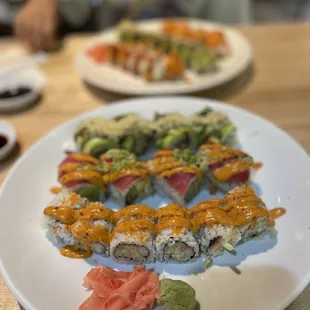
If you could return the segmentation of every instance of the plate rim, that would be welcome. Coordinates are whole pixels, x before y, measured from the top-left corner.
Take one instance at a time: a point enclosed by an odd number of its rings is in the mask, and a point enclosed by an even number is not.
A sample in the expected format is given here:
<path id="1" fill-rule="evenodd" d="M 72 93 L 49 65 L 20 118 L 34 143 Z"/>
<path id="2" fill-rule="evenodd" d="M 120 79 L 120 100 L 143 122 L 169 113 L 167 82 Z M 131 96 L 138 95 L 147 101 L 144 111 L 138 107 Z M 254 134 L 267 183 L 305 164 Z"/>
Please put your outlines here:
<path id="1" fill-rule="evenodd" d="M 108 84 L 103 87 L 97 81 L 97 79 L 93 78 L 88 74 L 85 75 L 83 71 L 82 65 L 79 64 L 79 60 L 83 55 L 87 46 L 94 42 L 106 34 L 110 33 L 114 33 L 117 31 L 117 27 L 111 27 L 88 39 L 79 50 L 75 53 L 74 60 L 74 66 L 81 80 L 85 81 L 98 88 L 104 90 L 119 94 L 141 96 L 158 94 L 163 95 L 179 95 L 183 93 L 189 94 L 201 91 L 205 91 L 224 84 L 232 80 L 237 77 L 249 67 L 250 67 L 253 62 L 253 50 L 251 45 L 249 39 L 238 30 L 233 27 L 228 26 L 224 24 L 202 19 L 189 18 L 185 18 L 185 20 L 191 23 L 199 23 L 203 24 L 207 27 L 213 27 L 221 29 L 228 33 L 232 33 L 240 38 L 247 46 L 248 52 L 247 59 L 232 73 L 223 77 L 219 82 L 213 80 L 207 85 L 193 84 L 190 89 L 188 88 L 184 90 L 181 85 L 176 87 L 174 90 L 162 90 L 164 91 L 149 89 L 142 89 L 142 91 L 137 89 L 130 89 L 119 87 L 116 85 Z M 161 18 L 157 18 L 153 19 L 143 19 L 136 22 L 137 26 L 160 23 L 165 19 Z"/>
<path id="2" fill-rule="evenodd" d="M 152 100 L 157 101 L 173 99 L 173 100 L 182 99 L 191 100 L 193 104 L 200 103 L 213 107 L 220 106 L 221 108 L 251 116 L 257 118 L 273 127 L 284 135 L 297 147 L 300 154 L 304 156 L 310 163 L 310 158 L 302 145 L 289 134 L 274 123 L 270 121 L 266 118 L 248 110 L 225 102 L 213 99 L 190 96 L 160 96 L 156 97 L 148 96 L 140 97 L 123 99 L 113 102 L 113 105 L 106 105 L 83 113 L 75 116 L 66 122 L 60 124 L 42 136 L 39 140 L 32 144 L 26 152 L 18 159 L 5 178 L 0 189 L 0 202 L 3 195 L 4 189 L 19 167 L 26 158 L 31 155 L 38 145 L 45 139 L 53 135 L 58 131 L 73 123 L 83 119 L 104 110 L 112 108 L 116 105 L 118 106 L 125 105 L 130 103 L 131 105 L 144 103 L 142 101 Z M 15 286 L 6 270 L 1 257 L 1 248 L 0 251 L 0 274 L 9 290 L 15 297 L 18 302 L 27 310 L 40 310 L 33 306 L 31 302 Z M 302 281 L 296 286 L 294 291 L 280 304 L 278 305 L 278 309 L 284 309 L 294 301 L 304 290 L 310 282 L 310 269 Z"/>

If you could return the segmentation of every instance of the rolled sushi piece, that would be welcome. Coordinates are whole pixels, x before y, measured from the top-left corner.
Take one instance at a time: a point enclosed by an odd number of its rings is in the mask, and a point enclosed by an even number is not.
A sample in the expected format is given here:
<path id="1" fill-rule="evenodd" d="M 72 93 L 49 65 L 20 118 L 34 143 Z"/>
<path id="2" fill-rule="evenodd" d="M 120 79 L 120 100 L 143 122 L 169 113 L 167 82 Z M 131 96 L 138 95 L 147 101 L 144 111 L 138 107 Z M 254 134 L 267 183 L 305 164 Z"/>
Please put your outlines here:
<path id="1" fill-rule="evenodd" d="M 199 144 L 210 142 L 217 143 L 227 145 L 232 145 L 236 144 L 236 128 L 227 115 L 228 114 L 218 111 L 214 111 L 208 107 L 196 114 L 198 116 L 192 118 L 192 122 L 197 126 L 202 126 L 203 128 L 201 131 Z"/>
<path id="2" fill-rule="evenodd" d="M 239 243 L 245 241 L 252 236 L 260 234 L 269 227 L 273 227 L 274 221 L 261 199 L 256 196 L 254 190 L 249 187 L 240 187 L 231 192 L 222 199 L 215 199 L 208 201 L 202 202 L 195 206 L 190 212 L 193 218 L 193 224 L 198 231 L 198 236 L 201 249 L 204 254 L 208 256 L 217 256 L 222 254 L 224 250 L 233 251 L 235 246 Z"/>
<path id="3" fill-rule="evenodd" d="M 74 138 L 76 144 L 79 150 L 83 152 L 87 153 L 95 157 L 99 157 L 103 153 L 112 148 L 120 148 L 120 139 L 123 134 L 123 128 L 120 128 L 116 121 L 112 120 L 107 120 L 103 118 L 90 118 L 92 119 L 87 119 L 81 122 L 75 131 Z"/>
<path id="4" fill-rule="evenodd" d="M 204 73 L 216 68 L 217 57 L 213 51 L 207 49 L 204 43 L 196 42 L 182 37 L 174 36 L 167 32 L 163 34 L 157 34 L 153 32 L 138 30 L 133 23 L 122 24 L 119 28 L 119 35 L 120 41 L 133 43 L 136 42 L 142 42 L 149 46 L 160 50 L 164 53 L 168 53 L 172 52 L 177 54 L 181 59 L 184 65 L 199 73 Z"/>
<path id="5" fill-rule="evenodd" d="M 152 208 L 149 207 L 145 205 L 133 205 L 123 208 L 123 209 L 116 212 L 115 217 L 117 223 L 120 223 L 124 221 L 133 220 L 138 220 L 145 219 L 149 221 L 154 224 L 155 224 L 156 220 L 156 211 Z"/>
<path id="6" fill-rule="evenodd" d="M 112 259 L 119 263 L 132 264 L 143 264 L 150 263 L 154 262 L 155 256 L 154 236 L 156 233 L 155 227 L 153 223 L 146 219 L 139 219 L 137 220 L 130 220 L 122 221 L 117 224 L 113 232 L 110 247 L 110 255 Z"/>
<path id="7" fill-rule="evenodd" d="M 190 215 L 187 209 L 184 207 L 180 205 L 175 203 L 172 203 L 164 207 L 157 209 L 156 214 L 157 221 L 159 222 L 165 219 L 173 217 L 180 217 L 188 219 L 190 219 Z"/>
<path id="8" fill-rule="evenodd" d="M 114 224 L 114 212 L 106 208 L 101 203 L 91 203 L 85 204 L 85 200 L 81 197 L 73 204 L 68 203 L 68 201 L 75 199 L 74 194 L 67 195 L 67 192 L 65 198 L 61 196 L 58 197 L 58 204 L 50 206 L 44 209 L 44 213 L 47 219 L 46 225 L 50 236 L 56 243 L 64 246 L 61 251 L 62 254 L 73 258 L 86 258 L 92 255 L 93 252 L 106 256 L 109 255 L 109 233 L 113 230 Z M 72 209 L 78 203 L 84 207 L 81 208 Z"/>
<path id="9" fill-rule="evenodd" d="M 151 121 L 144 119 L 140 115 L 131 113 L 133 114 L 123 115 L 119 120 L 118 118 L 117 123 L 123 131 L 123 133 L 120 137 L 120 148 L 126 150 L 135 154 L 140 155 L 144 153 L 152 142 L 153 130 Z"/>
<path id="10" fill-rule="evenodd" d="M 151 181 L 151 174 L 145 163 L 140 161 L 132 154 L 124 150 L 114 149 L 106 153 L 101 157 L 102 161 L 98 168 L 103 175 L 103 180 L 105 184 L 107 184 L 110 197 L 116 201 L 119 205 L 124 206 L 129 205 L 136 201 L 138 201 L 153 193 Z"/>
<path id="11" fill-rule="evenodd" d="M 162 115 L 158 114 L 154 116 L 158 119 L 154 122 L 154 137 L 156 146 L 163 149 L 170 148 L 189 148 L 193 150 L 196 149 L 199 144 L 202 126 L 198 127 L 193 125 L 192 121 L 190 117 L 186 117 L 178 113 L 168 113 L 170 114 Z"/>
<path id="12" fill-rule="evenodd" d="M 106 187 L 103 181 L 101 174 L 93 169 L 87 169 L 83 168 L 83 169 L 74 171 L 67 173 L 60 178 L 59 181 L 65 189 L 69 190 L 69 191 L 77 193 L 81 196 L 86 198 L 91 201 L 99 201 L 103 202 L 106 198 Z"/>
<path id="13" fill-rule="evenodd" d="M 273 218 L 262 199 L 256 196 L 255 192 L 252 187 L 246 186 L 241 186 L 234 189 L 229 193 L 222 199 L 222 206 L 225 210 L 229 210 L 233 205 L 233 209 L 230 212 L 230 216 L 236 220 L 237 217 L 236 225 L 242 232 L 242 237 L 241 242 L 245 242 L 245 241 L 262 233 L 267 230 L 272 230 L 275 224 L 275 222 Z"/>
<path id="14" fill-rule="evenodd" d="M 163 150 L 156 152 L 154 158 L 147 163 L 154 176 L 154 183 L 157 193 L 163 196 L 167 196 L 180 205 L 186 205 L 190 200 L 194 198 L 200 189 L 203 181 L 203 174 L 201 169 L 197 167 L 196 156 L 193 155 L 190 150 L 182 150 L 177 149 L 173 150 Z"/>
<path id="15" fill-rule="evenodd" d="M 156 259 L 161 262 L 184 263 L 194 261 L 198 257 L 199 253 L 199 245 L 196 238 L 195 234 L 195 230 L 190 220 L 184 217 L 176 216 L 170 217 L 164 217 L 157 223 L 156 228 L 158 233 L 155 240 L 156 248 Z"/>
<path id="16" fill-rule="evenodd" d="M 254 164 L 252 157 L 245 153 L 237 149 L 226 146 L 219 144 L 208 143 L 201 146 L 200 150 L 197 154 L 198 161 L 202 163 L 204 158 L 208 158 L 209 165 L 207 170 L 206 168 L 206 175 L 210 182 L 212 183 L 222 191 L 226 193 L 235 187 L 247 184 L 250 180 L 250 176 L 251 168 Z"/>
<path id="17" fill-rule="evenodd" d="M 71 153 L 67 155 L 63 161 L 59 164 L 58 169 L 58 179 L 62 178 L 65 174 L 73 171 L 78 170 L 90 168 L 92 168 L 98 164 L 99 160 L 89 154 L 85 153 L 81 153 L 75 152 L 77 153 Z"/>

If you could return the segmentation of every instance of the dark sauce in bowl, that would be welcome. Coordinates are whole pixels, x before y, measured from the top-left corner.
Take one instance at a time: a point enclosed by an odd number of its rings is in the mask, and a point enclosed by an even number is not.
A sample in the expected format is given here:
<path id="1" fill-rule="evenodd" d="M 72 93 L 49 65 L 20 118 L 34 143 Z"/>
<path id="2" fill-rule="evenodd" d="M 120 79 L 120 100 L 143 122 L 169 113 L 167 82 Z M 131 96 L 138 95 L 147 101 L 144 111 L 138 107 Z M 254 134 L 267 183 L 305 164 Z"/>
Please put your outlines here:
<path id="1" fill-rule="evenodd" d="M 0 135 L 0 150 L 4 147 L 5 147 L 8 142 L 8 138 L 5 136 L 1 134 Z"/>
<path id="2" fill-rule="evenodd" d="M 0 101 L 6 99 L 11 99 L 28 94 L 32 92 L 32 90 L 30 87 L 26 86 L 19 86 L 17 87 L 4 89 L 0 91 Z"/>

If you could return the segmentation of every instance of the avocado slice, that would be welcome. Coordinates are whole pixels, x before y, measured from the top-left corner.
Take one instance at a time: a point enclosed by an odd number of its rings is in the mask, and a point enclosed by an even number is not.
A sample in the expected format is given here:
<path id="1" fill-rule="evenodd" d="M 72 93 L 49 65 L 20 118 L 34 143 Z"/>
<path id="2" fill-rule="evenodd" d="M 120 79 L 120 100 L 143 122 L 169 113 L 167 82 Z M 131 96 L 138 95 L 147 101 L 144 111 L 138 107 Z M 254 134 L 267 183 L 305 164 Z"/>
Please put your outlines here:
<path id="1" fill-rule="evenodd" d="M 116 141 L 111 139 L 103 138 L 96 137 L 91 139 L 84 144 L 82 151 L 90 154 L 96 157 L 98 157 L 106 151 L 112 148 L 117 148 L 120 146 L 119 145 Z"/>
<path id="2" fill-rule="evenodd" d="M 78 193 L 81 197 L 84 197 L 91 201 L 99 201 L 100 199 L 100 191 L 98 187 L 96 185 L 92 184 L 88 184 L 81 188 Z"/>

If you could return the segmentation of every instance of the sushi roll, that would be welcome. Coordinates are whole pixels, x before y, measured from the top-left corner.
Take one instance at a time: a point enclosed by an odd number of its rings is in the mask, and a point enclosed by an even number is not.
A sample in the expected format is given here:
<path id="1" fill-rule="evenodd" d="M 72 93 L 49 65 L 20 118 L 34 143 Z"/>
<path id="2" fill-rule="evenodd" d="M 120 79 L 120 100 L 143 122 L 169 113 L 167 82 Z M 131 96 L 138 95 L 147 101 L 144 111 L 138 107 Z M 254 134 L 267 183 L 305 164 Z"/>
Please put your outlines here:
<path id="1" fill-rule="evenodd" d="M 251 156 L 237 149 L 226 146 L 219 144 L 208 143 L 201 146 L 200 150 L 197 154 L 198 161 L 202 162 L 204 158 L 208 158 L 209 165 L 206 171 L 206 175 L 210 182 L 212 183 L 222 191 L 227 192 L 237 186 L 244 185 L 248 183 L 250 179 L 250 174 L 251 168 L 253 164 L 253 160 Z"/>
<path id="2" fill-rule="evenodd" d="M 109 249 L 110 243 L 111 233 L 114 227 L 114 212 L 106 208 L 98 202 L 94 203 L 90 203 L 85 209 L 80 210 L 79 215 L 79 220 L 72 224 L 67 229 L 82 247 L 100 255 L 105 256 L 109 256 Z"/>
<path id="3" fill-rule="evenodd" d="M 124 150 L 113 149 L 102 155 L 101 157 L 102 161 L 98 168 L 102 174 L 104 183 L 107 184 L 110 197 L 116 201 L 119 205 L 124 206 L 129 205 L 136 201 L 138 201 L 153 193 L 152 188 L 150 172 L 146 164 L 136 159 L 134 155 Z"/>
<path id="4" fill-rule="evenodd" d="M 58 169 L 58 179 L 62 178 L 65 174 L 73 171 L 82 169 L 91 168 L 98 164 L 99 160 L 96 158 L 86 153 L 71 153 L 66 156 L 66 158 L 59 164 Z"/>
<path id="5" fill-rule="evenodd" d="M 198 230 L 198 238 L 200 245 L 201 251 L 207 256 L 218 256 L 222 254 L 225 249 L 229 251 L 233 251 L 235 247 L 242 237 L 242 229 L 241 231 L 234 227 L 231 223 L 229 216 L 225 211 L 220 208 L 216 200 L 210 202 L 206 202 L 205 211 L 199 213 L 194 217 L 193 221 Z"/>
<path id="6" fill-rule="evenodd" d="M 131 114 L 125 115 L 120 119 L 117 120 L 117 125 L 121 128 L 123 133 L 120 137 L 120 148 L 126 150 L 135 154 L 140 155 L 146 151 L 152 140 L 153 131 L 151 121 L 142 118 L 139 114 Z"/>
<path id="7" fill-rule="evenodd" d="M 147 163 L 154 176 L 154 183 L 157 193 L 163 196 L 167 196 L 177 203 L 185 206 L 189 201 L 195 197 L 201 187 L 203 181 L 202 170 L 197 167 L 196 157 L 192 154 L 190 150 L 182 150 L 177 149 L 173 150 L 163 150 L 156 152 L 154 158 Z"/>
<path id="8" fill-rule="evenodd" d="M 114 120 L 107 120 L 103 118 L 92 118 L 82 121 L 76 129 L 74 135 L 74 140 L 79 150 L 83 152 L 87 153 L 95 157 L 99 157 L 103 153 L 112 148 L 119 148 L 120 138 L 123 133 L 123 129 L 118 126 Z"/>
<path id="9" fill-rule="evenodd" d="M 115 217 L 117 223 L 121 223 L 123 221 L 132 220 L 136 220 L 145 219 L 155 224 L 156 218 L 156 211 L 153 209 L 147 206 L 143 205 L 133 205 L 123 208 L 123 209 L 116 212 Z"/>
<path id="10" fill-rule="evenodd" d="M 119 263 L 134 264 L 143 264 L 150 263 L 154 262 L 155 254 L 154 237 L 156 233 L 155 227 L 153 223 L 146 219 L 139 219 L 137 220 L 126 220 L 121 222 L 117 224 L 113 232 L 110 247 L 110 255 L 112 259 Z"/>
<path id="11" fill-rule="evenodd" d="M 208 256 L 217 256 L 222 254 L 225 249 L 229 251 L 234 251 L 234 247 L 239 243 L 245 241 L 252 236 L 260 234 L 269 227 L 273 227 L 274 221 L 261 199 L 256 196 L 252 188 L 248 187 L 240 187 L 231 192 L 222 199 L 215 199 L 199 203 L 189 212 L 193 218 L 193 224 L 196 228 L 198 232 L 198 237 L 201 249 L 204 254 Z"/>
<path id="12" fill-rule="evenodd" d="M 199 246 L 195 235 L 195 231 L 193 226 L 190 220 L 184 217 L 178 216 L 171 216 L 167 217 L 163 216 L 159 221 L 156 226 L 157 231 L 158 233 L 156 237 L 155 243 L 156 247 L 156 259 L 161 262 L 183 263 L 190 262 L 194 260 L 198 257 L 199 253 Z"/>
<path id="13" fill-rule="evenodd" d="M 190 216 L 188 210 L 184 207 L 180 205 L 175 203 L 172 203 L 164 207 L 159 208 L 156 212 L 156 217 L 158 222 L 159 222 L 164 219 L 166 219 L 172 217 L 182 217 L 188 219 L 190 219 Z"/>
<path id="14" fill-rule="evenodd" d="M 106 187 L 103 181 L 100 173 L 92 169 L 88 169 L 82 168 L 84 169 L 77 170 L 67 173 L 60 178 L 59 181 L 64 188 L 72 192 L 78 193 L 79 195 L 88 199 L 91 201 L 99 201 L 103 202 L 106 197 L 105 192 L 106 194 Z"/>
<path id="15" fill-rule="evenodd" d="M 209 108 L 205 108 L 196 115 L 197 117 L 194 116 L 192 119 L 193 123 L 197 126 L 202 126 L 203 128 L 201 131 L 199 144 L 202 144 L 206 142 L 220 143 L 226 145 L 234 145 L 236 142 L 236 128 L 225 113 L 218 111 L 214 111 Z"/>
<path id="16" fill-rule="evenodd" d="M 222 208 L 229 210 L 233 205 L 233 209 L 230 213 L 230 217 L 237 218 L 237 224 L 242 230 L 242 238 L 241 242 L 244 242 L 249 239 L 260 234 L 266 230 L 274 228 L 275 222 L 262 199 L 256 196 L 255 192 L 252 187 L 246 186 L 242 186 L 234 189 L 222 199 Z"/>
<path id="17" fill-rule="evenodd" d="M 154 124 L 154 135 L 155 143 L 158 148 L 189 148 L 193 150 L 199 145 L 199 137 L 201 128 L 197 129 L 192 123 L 190 118 L 182 115 L 178 113 L 171 113 L 164 115 L 157 115 L 157 119 Z"/>

